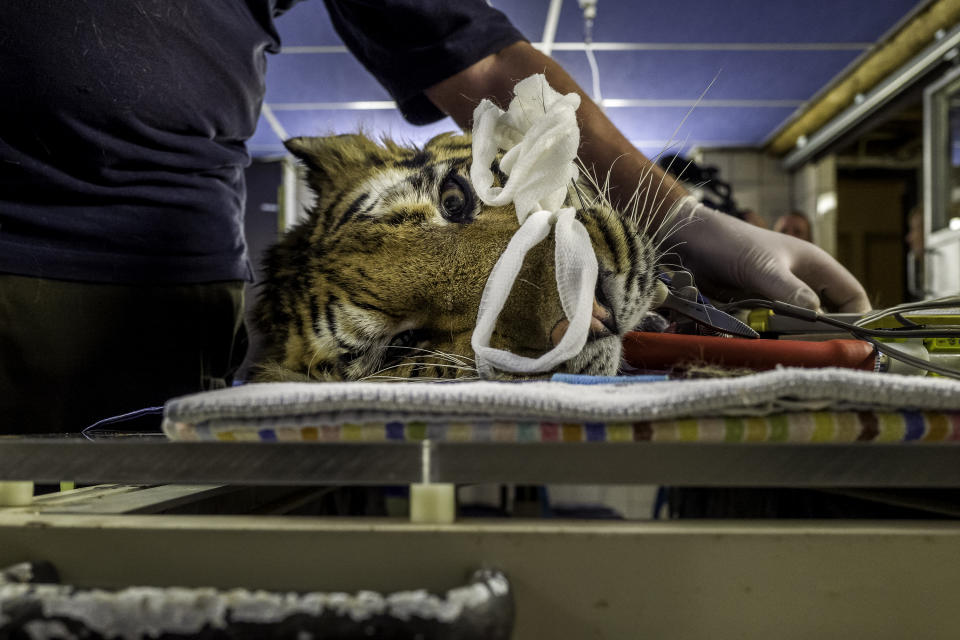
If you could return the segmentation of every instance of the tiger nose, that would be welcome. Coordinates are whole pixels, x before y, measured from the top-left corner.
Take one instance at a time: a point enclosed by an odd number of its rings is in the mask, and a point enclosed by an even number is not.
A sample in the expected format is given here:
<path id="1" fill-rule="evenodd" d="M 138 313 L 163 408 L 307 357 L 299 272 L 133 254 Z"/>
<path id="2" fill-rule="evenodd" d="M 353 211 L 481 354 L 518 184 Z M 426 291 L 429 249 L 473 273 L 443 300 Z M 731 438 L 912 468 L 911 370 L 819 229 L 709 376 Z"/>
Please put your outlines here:
<path id="1" fill-rule="evenodd" d="M 593 302 L 591 321 L 589 327 L 589 339 L 595 339 L 609 336 L 617 334 L 617 329 L 613 315 L 608 308 L 598 302 L 596 297 Z M 551 332 L 551 341 L 553 346 L 559 344 L 569 326 L 569 321 L 565 317 L 555 325 Z"/>

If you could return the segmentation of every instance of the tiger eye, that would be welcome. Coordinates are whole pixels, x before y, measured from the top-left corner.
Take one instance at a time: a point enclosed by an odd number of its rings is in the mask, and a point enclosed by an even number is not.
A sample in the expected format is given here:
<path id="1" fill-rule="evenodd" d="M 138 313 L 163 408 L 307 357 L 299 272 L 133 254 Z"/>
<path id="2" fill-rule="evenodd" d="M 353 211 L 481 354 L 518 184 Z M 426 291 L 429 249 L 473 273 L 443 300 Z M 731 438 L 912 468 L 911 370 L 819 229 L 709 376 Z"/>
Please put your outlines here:
<path id="1" fill-rule="evenodd" d="M 445 211 L 451 215 L 455 215 L 461 212 L 465 204 L 465 199 L 463 194 L 458 188 L 446 190 L 442 195 L 442 205 Z"/>
<path id="2" fill-rule="evenodd" d="M 439 200 L 443 216 L 449 220 L 461 223 L 469 222 L 473 207 L 472 193 L 466 181 L 460 175 L 452 174 L 441 184 Z"/>

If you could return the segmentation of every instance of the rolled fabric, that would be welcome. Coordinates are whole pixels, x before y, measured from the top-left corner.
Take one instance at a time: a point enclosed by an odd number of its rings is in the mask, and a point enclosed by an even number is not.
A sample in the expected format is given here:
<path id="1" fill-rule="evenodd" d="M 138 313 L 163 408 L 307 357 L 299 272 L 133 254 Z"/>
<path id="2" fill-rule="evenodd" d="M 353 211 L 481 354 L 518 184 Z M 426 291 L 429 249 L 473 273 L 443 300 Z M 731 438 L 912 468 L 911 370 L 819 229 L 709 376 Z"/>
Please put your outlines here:
<path id="1" fill-rule="evenodd" d="M 491 377 L 494 368 L 517 373 L 549 372 L 580 352 L 587 340 L 598 271 L 597 260 L 586 229 L 576 218 L 573 208 L 562 208 L 570 181 L 576 180 L 579 172 L 574 162 L 579 144 L 579 130 L 575 114 L 581 98 L 575 93 L 562 95 L 552 89 L 542 74 L 535 74 L 516 84 L 514 98 L 505 112 L 488 100 L 483 100 L 474 111 L 472 182 L 479 198 L 489 206 L 514 205 L 520 226 L 489 275 L 479 307 L 476 327 L 471 342 L 480 376 Z M 571 324 L 561 340 L 553 349 L 536 358 L 529 358 L 490 347 L 490 338 L 528 251 L 547 237 L 555 225 L 555 262 L 557 286 L 564 312 Z M 506 152 L 500 160 L 500 170 L 509 177 L 502 187 L 493 186 L 492 163 L 501 150 Z"/>

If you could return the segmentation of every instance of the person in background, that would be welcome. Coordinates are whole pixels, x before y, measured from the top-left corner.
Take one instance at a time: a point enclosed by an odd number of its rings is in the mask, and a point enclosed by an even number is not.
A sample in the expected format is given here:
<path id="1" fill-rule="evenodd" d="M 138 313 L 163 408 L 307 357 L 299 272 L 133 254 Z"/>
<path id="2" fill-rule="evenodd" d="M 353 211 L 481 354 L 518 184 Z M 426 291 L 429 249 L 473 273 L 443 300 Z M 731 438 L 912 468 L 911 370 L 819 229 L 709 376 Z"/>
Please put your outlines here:
<path id="1" fill-rule="evenodd" d="M 910 297 L 915 300 L 921 300 L 927 297 L 924 267 L 925 263 L 925 243 L 924 230 L 923 207 L 918 204 L 910 210 L 907 220 L 908 229 L 904 239 L 908 249 L 906 257 L 907 273 L 907 287 Z"/>
<path id="2" fill-rule="evenodd" d="M 244 168 L 251 162 L 245 144 L 256 128 L 265 92 L 266 54 L 281 50 L 275 22 L 296 0 L 140 0 L 136 2 L 96 2 L 4 0 L 0 34 L 0 243 L 0 434 L 76 431 L 99 419 L 161 404 L 172 396 L 230 384 L 231 369 L 242 360 L 243 283 L 251 278 L 242 225 L 245 197 Z M 449 115 L 466 128 L 479 101 L 488 96 L 505 108 L 517 80 L 542 72 L 559 93 L 580 93 L 581 160 L 602 176 L 610 169 L 614 199 L 625 199 L 651 171 L 656 185 L 664 173 L 636 150 L 559 64 L 533 47 L 505 16 L 481 0 L 395 0 L 383 3 L 326 0 L 332 23 L 348 48 L 391 94 L 406 120 L 423 125 Z M 682 186 L 665 177 L 659 207 L 647 213 L 655 228 L 674 231 L 668 241 L 705 292 L 752 292 L 815 309 L 822 304 L 844 311 L 870 308 L 863 288 L 840 264 L 814 246 L 747 224 L 692 201 Z"/>
<path id="3" fill-rule="evenodd" d="M 742 219 L 749 224 L 766 229 L 768 226 L 766 221 L 762 216 L 752 209 L 746 209 L 742 211 Z"/>
<path id="4" fill-rule="evenodd" d="M 812 234 L 811 225 L 808 217 L 803 213 L 799 211 L 793 211 L 780 216 L 775 222 L 773 228 L 775 232 L 783 233 L 808 242 L 812 242 Z"/>

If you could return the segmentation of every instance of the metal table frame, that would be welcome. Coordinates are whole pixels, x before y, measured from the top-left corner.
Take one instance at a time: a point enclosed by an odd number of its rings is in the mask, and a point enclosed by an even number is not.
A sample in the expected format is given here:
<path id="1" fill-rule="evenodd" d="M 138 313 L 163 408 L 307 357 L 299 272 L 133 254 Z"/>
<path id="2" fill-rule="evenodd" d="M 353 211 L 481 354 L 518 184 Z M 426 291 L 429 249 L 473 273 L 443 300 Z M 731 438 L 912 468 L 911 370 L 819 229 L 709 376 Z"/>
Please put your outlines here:
<path id="1" fill-rule="evenodd" d="M 168 442 L 160 438 L 118 438 L 92 442 L 76 438 L 0 439 L 0 480 L 114 482 L 162 486 L 96 486 L 36 498 L 29 506 L 0 508 L 0 565 L 36 558 L 52 561 L 67 583 L 112 589 L 137 584 L 288 590 L 401 590 L 419 586 L 440 592 L 462 582 L 465 572 L 482 565 L 503 569 L 516 587 L 516 638 L 567 637 L 809 638 L 954 637 L 960 618 L 951 600 L 960 588 L 957 566 L 960 531 L 957 521 L 852 522 L 836 521 L 673 521 L 465 520 L 449 525 L 418 525 L 401 519 L 339 518 L 274 515 L 179 515 L 181 505 L 225 498 L 248 489 L 288 490 L 278 485 L 401 484 L 420 482 L 683 484 L 706 486 L 907 487 L 960 487 L 960 447 L 952 443 L 751 444 L 642 442 L 638 443 L 206 443 Z"/>
<path id="2" fill-rule="evenodd" d="M 81 483 L 286 485 L 404 484 L 416 483 L 621 484 L 658 484 L 680 486 L 826 487 L 960 487 L 960 444 L 888 443 L 804 444 L 782 443 L 533 443 L 463 442 L 349 443 L 169 442 L 161 438 L 138 437 L 89 441 L 79 438 L 0 439 L 0 480 L 73 481 Z"/>

